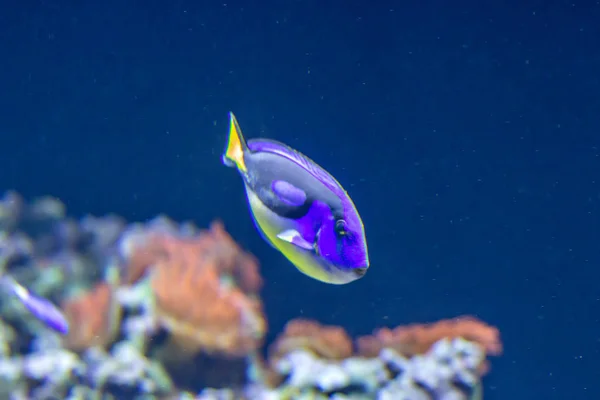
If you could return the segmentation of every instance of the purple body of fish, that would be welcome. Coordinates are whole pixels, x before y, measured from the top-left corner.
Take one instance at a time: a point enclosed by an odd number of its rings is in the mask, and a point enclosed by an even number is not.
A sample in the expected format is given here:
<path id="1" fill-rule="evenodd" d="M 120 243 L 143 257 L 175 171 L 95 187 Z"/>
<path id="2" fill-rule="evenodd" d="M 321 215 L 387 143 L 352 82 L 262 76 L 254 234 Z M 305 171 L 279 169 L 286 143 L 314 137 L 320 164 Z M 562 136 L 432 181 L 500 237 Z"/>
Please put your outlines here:
<path id="1" fill-rule="evenodd" d="M 38 319 L 52 329 L 62 334 L 67 334 L 69 327 L 67 320 L 60 310 L 52 303 L 46 299 L 32 294 L 25 300 L 21 299 L 26 308 Z"/>
<path id="2" fill-rule="evenodd" d="M 244 181 L 251 211 L 257 227 L 265 239 L 284 254 L 300 271 L 320 281 L 336 284 L 344 284 L 362 277 L 370 266 L 363 223 L 352 200 L 337 180 L 308 157 L 280 142 L 264 139 L 244 140 L 233 115 L 230 136 L 238 134 L 243 152 L 243 158 L 235 163 Z M 233 166 L 235 161 L 226 152 L 224 159 L 227 165 Z"/>
<path id="3" fill-rule="evenodd" d="M 39 320 L 52 329 L 63 334 L 67 334 L 69 329 L 68 321 L 61 311 L 49 300 L 32 293 L 17 282 L 9 275 L 0 276 L 0 286 L 7 290 L 18 298 L 23 305 Z"/>

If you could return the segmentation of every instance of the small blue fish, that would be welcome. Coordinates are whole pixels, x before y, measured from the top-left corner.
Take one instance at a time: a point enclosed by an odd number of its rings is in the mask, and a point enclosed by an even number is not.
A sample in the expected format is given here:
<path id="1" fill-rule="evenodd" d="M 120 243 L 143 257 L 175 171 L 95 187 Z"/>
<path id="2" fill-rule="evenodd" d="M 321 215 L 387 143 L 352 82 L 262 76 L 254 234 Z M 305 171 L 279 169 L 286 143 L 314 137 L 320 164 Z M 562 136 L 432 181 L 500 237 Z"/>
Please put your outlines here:
<path id="1" fill-rule="evenodd" d="M 230 124 L 228 144 L 223 159 L 225 165 L 237 168 L 243 179 L 250 208 L 255 224 L 267 242 L 278 250 L 303 273 L 319 281 L 334 284 L 346 284 L 364 276 L 370 265 L 363 223 L 351 199 L 339 183 L 326 171 L 304 155 L 279 142 L 263 139 L 244 140 L 240 127 L 234 115 L 230 112 Z"/>
<path id="2" fill-rule="evenodd" d="M 17 282 L 10 276 L 4 276 L 0 278 L 0 285 L 16 296 L 22 303 L 35 317 L 54 330 L 62 334 L 67 334 L 69 329 L 68 321 L 61 311 L 51 302 L 30 292 L 24 287 Z"/>

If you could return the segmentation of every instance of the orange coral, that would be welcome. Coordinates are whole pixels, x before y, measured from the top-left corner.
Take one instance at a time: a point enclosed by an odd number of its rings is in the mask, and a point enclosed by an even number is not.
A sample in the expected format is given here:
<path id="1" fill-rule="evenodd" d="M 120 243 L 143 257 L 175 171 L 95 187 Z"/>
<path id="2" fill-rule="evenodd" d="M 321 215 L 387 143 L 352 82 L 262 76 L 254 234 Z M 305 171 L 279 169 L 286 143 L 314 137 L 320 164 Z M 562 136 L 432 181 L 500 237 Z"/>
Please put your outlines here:
<path id="1" fill-rule="evenodd" d="M 181 238 L 167 234 L 155 234 L 135 249 L 128 267 L 135 271 L 129 279 L 141 276 L 144 269 L 152 267 L 151 280 L 159 322 L 172 333 L 174 342 L 189 354 L 200 351 L 235 356 L 243 356 L 261 346 L 266 329 L 266 324 L 262 303 L 257 293 L 262 284 L 256 259 L 239 248 L 220 223 L 213 223 L 210 229 L 193 238 Z"/>
<path id="2" fill-rule="evenodd" d="M 278 375 L 275 368 L 276 362 L 285 355 L 297 349 L 301 349 L 312 352 L 318 357 L 331 360 L 341 360 L 354 355 L 369 358 L 378 356 L 382 349 L 390 348 L 407 357 L 425 353 L 438 341 L 445 338 L 451 339 L 460 337 L 480 345 L 488 355 L 499 355 L 502 351 L 502 346 L 497 329 L 473 317 L 465 316 L 427 324 L 413 324 L 392 329 L 382 328 L 375 331 L 374 335 L 359 337 L 356 341 L 356 352 L 353 352 L 353 344 L 349 336 L 343 328 L 334 326 L 322 326 L 318 322 L 304 319 L 296 319 L 288 322 L 284 331 L 269 348 L 269 365 L 271 369 L 267 371 L 269 380 L 273 383 L 278 384 L 282 377 Z M 489 369 L 489 365 L 486 359 L 478 368 L 478 372 L 482 377 Z"/>
<path id="3" fill-rule="evenodd" d="M 158 234 L 149 234 L 151 235 L 140 240 L 140 243 L 135 243 L 135 249 L 129 256 L 127 260 L 127 264 L 124 270 L 123 282 L 128 285 L 134 284 L 143 277 L 156 261 L 168 256 L 164 250 L 162 244 L 157 242 L 160 242 Z"/>
<path id="4" fill-rule="evenodd" d="M 262 278 L 258 270 L 258 261 L 252 254 L 243 252 L 238 245 L 225 230 L 223 224 L 219 221 L 211 223 L 210 231 L 213 239 L 214 251 L 220 253 L 220 258 L 219 269 L 224 273 L 231 275 L 241 289 L 248 293 L 258 293 L 263 284 Z"/>
<path id="5" fill-rule="evenodd" d="M 269 355 L 270 363 L 272 364 L 285 354 L 297 349 L 302 349 L 310 351 L 319 357 L 331 360 L 340 360 L 351 356 L 353 351 L 352 340 L 343 328 L 335 326 L 324 326 L 315 321 L 304 319 L 295 319 L 288 322 L 283 333 L 278 336 L 276 340 L 269 348 Z"/>
<path id="6" fill-rule="evenodd" d="M 404 355 L 410 357 L 417 354 L 422 354 L 428 351 L 434 343 L 444 338 L 455 338 L 460 337 L 480 345 L 488 355 L 499 355 L 503 352 L 498 329 L 470 316 L 464 316 L 445 320 L 429 324 L 415 324 L 397 327 L 393 329 L 383 328 L 376 330 L 373 335 L 360 337 L 356 340 L 358 354 L 365 357 L 377 356 L 383 348 L 391 348 Z M 481 375 L 485 374 L 490 368 L 486 361 L 479 369 Z"/>
<path id="7" fill-rule="evenodd" d="M 70 329 L 68 334 L 64 340 L 66 347 L 72 350 L 80 351 L 92 346 L 106 346 L 115 338 L 118 331 L 118 326 L 120 322 L 121 309 L 114 297 L 112 288 L 106 281 L 98 284 L 92 289 L 80 296 L 67 300 L 62 304 L 62 308 L 70 325 Z"/>
<path id="8" fill-rule="evenodd" d="M 473 317 L 465 316 L 444 320 L 430 324 L 414 324 L 406 326 L 400 326 L 394 329 L 384 328 L 378 329 L 373 335 L 360 337 L 357 341 L 358 354 L 366 357 L 375 356 L 385 347 L 392 348 L 404 355 L 411 356 L 427 352 L 434 343 L 443 338 L 453 338 L 460 337 L 479 344 L 484 348 L 487 354 L 498 355 L 502 352 L 502 346 L 497 329 Z"/>

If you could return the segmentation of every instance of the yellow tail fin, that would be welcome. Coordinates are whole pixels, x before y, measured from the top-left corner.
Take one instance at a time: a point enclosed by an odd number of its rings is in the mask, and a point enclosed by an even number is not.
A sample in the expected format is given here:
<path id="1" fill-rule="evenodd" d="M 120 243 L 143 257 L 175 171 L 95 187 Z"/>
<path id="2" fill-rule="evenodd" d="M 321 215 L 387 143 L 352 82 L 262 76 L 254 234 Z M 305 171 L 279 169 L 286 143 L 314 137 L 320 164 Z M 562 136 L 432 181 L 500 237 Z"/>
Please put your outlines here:
<path id="1" fill-rule="evenodd" d="M 224 163 L 229 166 L 234 166 L 244 173 L 247 172 L 244 157 L 247 147 L 237 120 L 234 114 L 230 111 L 230 123 L 228 143 L 223 159 Z"/>

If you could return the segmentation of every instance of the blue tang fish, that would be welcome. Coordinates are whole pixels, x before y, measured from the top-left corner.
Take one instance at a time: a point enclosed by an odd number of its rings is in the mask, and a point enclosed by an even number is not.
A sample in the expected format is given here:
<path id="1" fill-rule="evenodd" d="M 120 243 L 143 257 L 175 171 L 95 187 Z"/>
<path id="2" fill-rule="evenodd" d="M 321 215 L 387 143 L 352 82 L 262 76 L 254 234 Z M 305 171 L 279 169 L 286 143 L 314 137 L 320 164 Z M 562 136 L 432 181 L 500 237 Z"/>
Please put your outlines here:
<path id="1" fill-rule="evenodd" d="M 228 143 L 223 159 L 225 165 L 237 168 L 243 179 L 250 208 L 255 224 L 265 240 L 278 250 L 301 272 L 317 280 L 332 284 L 346 284 L 364 276 L 370 265 L 363 223 L 351 199 L 339 183 L 326 171 L 304 155 L 279 142 L 265 139 L 254 139 L 246 142 L 235 116 L 230 112 L 230 125 Z"/>
<path id="2" fill-rule="evenodd" d="M 26 308 L 39 320 L 47 326 L 60 333 L 66 335 L 69 330 L 69 324 L 65 316 L 58 307 L 48 300 L 32 293 L 26 288 L 18 283 L 11 276 L 5 275 L 0 278 L 0 287 L 8 291 L 17 297 Z"/>

